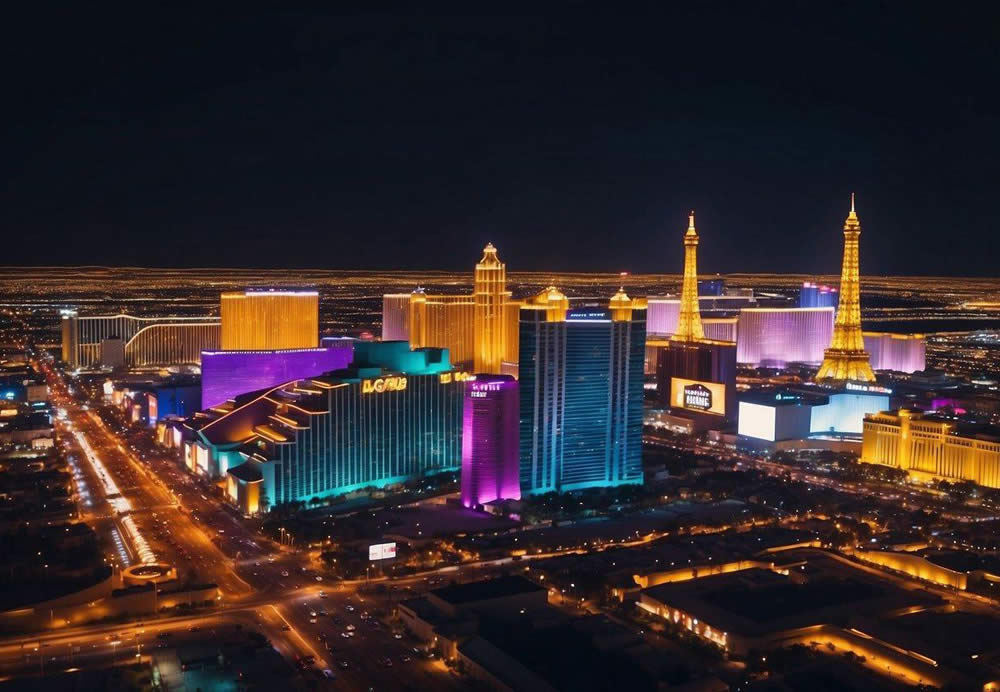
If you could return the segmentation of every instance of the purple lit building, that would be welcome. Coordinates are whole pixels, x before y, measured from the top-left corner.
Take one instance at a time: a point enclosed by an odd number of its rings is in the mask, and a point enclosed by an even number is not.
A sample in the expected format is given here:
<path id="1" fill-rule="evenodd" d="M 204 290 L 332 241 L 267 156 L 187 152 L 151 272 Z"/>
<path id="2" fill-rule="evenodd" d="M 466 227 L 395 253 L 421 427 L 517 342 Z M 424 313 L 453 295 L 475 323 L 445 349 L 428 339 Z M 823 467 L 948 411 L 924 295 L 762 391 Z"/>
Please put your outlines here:
<path id="1" fill-rule="evenodd" d="M 925 337 L 921 334 L 912 335 L 876 332 L 863 332 L 865 349 L 870 355 L 871 366 L 875 370 L 888 370 L 909 373 L 924 370 L 926 365 L 925 360 Z"/>
<path id="2" fill-rule="evenodd" d="M 761 308 L 743 309 L 739 315 L 737 331 L 737 362 L 742 364 L 780 368 L 791 362 L 808 363 L 822 362 L 824 351 L 831 343 L 834 321 L 834 307 L 819 308 Z"/>
<path id="3" fill-rule="evenodd" d="M 520 500 L 519 437 L 519 397 L 518 382 L 509 375 L 480 375 L 466 384 L 463 414 L 461 489 L 462 504 L 469 507 L 504 499 Z"/>
<path id="4" fill-rule="evenodd" d="M 209 408 L 223 403 L 239 394 L 275 386 L 293 380 L 305 378 L 348 367 L 353 357 L 353 339 L 336 340 L 324 339 L 321 348 L 263 351 L 218 351 L 202 352 L 202 408 Z"/>

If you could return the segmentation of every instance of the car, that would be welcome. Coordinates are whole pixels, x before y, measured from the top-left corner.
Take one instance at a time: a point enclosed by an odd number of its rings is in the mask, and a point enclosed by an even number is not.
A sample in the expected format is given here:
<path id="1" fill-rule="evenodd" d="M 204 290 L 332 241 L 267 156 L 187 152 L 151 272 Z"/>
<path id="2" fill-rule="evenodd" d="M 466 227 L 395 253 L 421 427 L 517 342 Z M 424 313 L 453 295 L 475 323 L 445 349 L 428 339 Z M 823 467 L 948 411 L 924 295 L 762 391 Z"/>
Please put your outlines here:
<path id="1" fill-rule="evenodd" d="M 281 576 L 285 578 L 289 577 L 289 573 L 286 569 L 281 572 Z"/>
<path id="2" fill-rule="evenodd" d="M 343 670 L 349 669 L 349 665 L 347 661 L 346 661 L 341 660 L 337 665 Z"/>
<path id="3" fill-rule="evenodd" d="M 355 625 L 351 624 L 347 624 L 346 629 L 349 631 L 353 631 L 356 629 Z"/>
<path id="4" fill-rule="evenodd" d="M 401 656 L 401 662 L 406 663 L 411 661 L 412 660 L 410 656 L 405 654 Z"/>
<path id="5" fill-rule="evenodd" d="M 392 665 L 392 660 L 388 657 L 384 657 L 382 661 L 383 665 L 387 667 L 391 667 L 393 664 Z"/>
<path id="6" fill-rule="evenodd" d="M 393 637 L 398 640 L 402 639 L 404 634 L 397 632 L 393 634 Z"/>
<path id="7" fill-rule="evenodd" d="M 322 581 L 322 576 L 316 574 L 315 581 L 320 582 Z"/>
<path id="8" fill-rule="evenodd" d="M 322 672 L 325 678 L 331 679 L 335 678 L 335 673 L 330 669 L 324 669 Z"/>
<path id="9" fill-rule="evenodd" d="M 290 625 L 286 624 L 283 624 L 281 628 L 282 631 L 290 631 L 291 629 Z"/>
<path id="10" fill-rule="evenodd" d="M 310 617 L 314 618 L 317 617 L 317 612 L 312 610 L 310 610 L 309 615 L 310 613 Z"/>
<path id="11" fill-rule="evenodd" d="M 349 633 L 346 631 L 342 632 L 341 633 L 341 637 L 347 639 L 350 637 L 350 633 Z"/>
<path id="12" fill-rule="evenodd" d="M 317 624 L 318 620 L 316 617 L 311 617 L 309 621 L 310 623 L 311 624 Z"/>
<path id="13" fill-rule="evenodd" d="M 318 595 L 319 595 L 320 598 L 327 598 L 328 596 L 327 592 L 324 591 L 320 591 Z"/>
<path id="14" fill-rule="evenodd" d="M 349 612 L 354 612 L 355 610 L 354 606 L 349 604 L 347 605 L 346 606 L 346 610 Z"/>

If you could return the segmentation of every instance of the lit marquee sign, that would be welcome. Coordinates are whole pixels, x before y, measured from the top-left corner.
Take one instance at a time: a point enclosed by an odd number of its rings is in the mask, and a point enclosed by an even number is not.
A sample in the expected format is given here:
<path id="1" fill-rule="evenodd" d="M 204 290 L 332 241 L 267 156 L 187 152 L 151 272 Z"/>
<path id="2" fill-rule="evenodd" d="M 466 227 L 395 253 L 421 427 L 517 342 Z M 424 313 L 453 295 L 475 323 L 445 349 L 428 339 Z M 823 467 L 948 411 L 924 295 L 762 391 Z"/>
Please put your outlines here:
<path id="1" fill-rule="evenodd" d="M 582 309 L 571 310 L 567 312 L 566 321 L 606 321 L 610 320 L 610 315 L 609 311 L 605 309 L 597 310 L 581 308 Z"/>
<path id="2" fill-rule="evenodd" d="M 405 390 L 407 385 L 407 377 L 391 376 L 380 378 L 363 380 L 362 385 L 362 394 L 380 393 Z"/>
<path id="3" fill-rule="evenodd" d="M 680 409 L 717 415 L 725 415 L 725 384 L 711 382 L 690 380 L 681 378 L 672 378 L 670 401 L 672 407 Z"/>
<path id="4" fill-rule="evenodd" d="M 468 380 L 475 380 L 475 376 L 469 373 L 460 371 L 444 373 L 439 375 L 439 383 L 444 384 L 455 382 L 460 382 Z"/>
<path id="5" fill-rule="evenodd" d="M 892 394 L 892 389 L 877 385 L 867 384 L 862 384 L 851 382 L 847 382 L 845 385 L 845 390 L 858 392 L 884 394 Z"/>
<path id="6" fill-rule="evenodd" d="M 683 404 L 685 408 L 706 411 L 712 408 L 712 391 L 700 383 L 684 386 L 683 395 Z"/>
<path id="7" fill-rule="evenodd" d="M 506 388 L 508 388 L 514 383 L 510 381 L 487 381 L 483 382 L 472 382 L 469 394 L 472 398 L 488 398 L 491 393 L 499 392 Z"/>
<path id="8" fill-rule="evenodd" d="M 389 543 L 370 545 L 369 548 L 369 560 L 372 561 L 387 559 L 391 559 L 396 557 L 396 542 L 391 542 Z"/>

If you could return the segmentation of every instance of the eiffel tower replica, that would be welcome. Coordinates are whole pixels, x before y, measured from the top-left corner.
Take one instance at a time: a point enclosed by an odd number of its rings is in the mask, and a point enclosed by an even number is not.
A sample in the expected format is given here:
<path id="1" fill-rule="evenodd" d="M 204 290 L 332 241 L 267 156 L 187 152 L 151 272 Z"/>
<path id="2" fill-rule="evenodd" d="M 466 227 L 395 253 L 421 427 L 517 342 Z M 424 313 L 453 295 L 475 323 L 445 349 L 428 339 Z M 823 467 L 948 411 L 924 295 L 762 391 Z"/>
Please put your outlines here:
<path id="1" fill-rule="evenodd" d="M 854 193 L 851 194 L 851 208 L 844 225 L 844 248 L 839 302 L 830 347 L 824 351 L 824 358 L 815 378 L 817 382 L 835 384 L 849 381 L 866 383 L 875 381 L 875 376 L 870 364 L 869 354 L 865 350 L 861 328 L 859 270 L 859 240 L 861 228 L 855 209 Z"/>

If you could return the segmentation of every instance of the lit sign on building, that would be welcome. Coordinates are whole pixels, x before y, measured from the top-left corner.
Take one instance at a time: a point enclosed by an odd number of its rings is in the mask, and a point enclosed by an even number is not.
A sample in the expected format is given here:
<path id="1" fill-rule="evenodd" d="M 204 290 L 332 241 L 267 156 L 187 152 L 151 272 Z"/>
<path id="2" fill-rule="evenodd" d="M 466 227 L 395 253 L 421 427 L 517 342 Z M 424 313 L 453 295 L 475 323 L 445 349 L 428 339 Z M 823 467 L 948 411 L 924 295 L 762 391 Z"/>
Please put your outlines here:
<path id="1" fill-rule="evenodd" d="M 738 434 L 745 436 L 768 441 L 775 441 L 776 417 L 776 407 L 741 401 L 739 405 Z"/>
<path id="2" fill-rule="evenodd" d="M 504 381 L 486 381 L 484 382 L 473 382 L 469 391 L 469 395 L 473 398 L 487 398 L 492 393 L 499 392 L 512 387 L 512 382 Z"/>
<path id="3" fill-rule="evenodd" d="M 439 381 L 441 384 L 445 384 L 453 382 L 460 382 L 468 380 L 474 380 L 475 376 L 469 373 L 460 371 L 456 372 L 443 373 L 439 375 Z"/>
<path id="4" fill-rule="evenodd" d="M 389 543 L 370 545 L 369 548 L 369 561 L 388 559 L 396 558 L 396 542 L 391 542 Z"/>
<path id="5" fill-rule="evenodd" d="M 393 391 L 402 391 L 406 389 L 407 381 L 406 377 L 393 376 L 367 380 L 362 381 L 362 394 L 390 392 Z"/>
<path id="6" fill-rule="evenodd" d="M 567 321 L 591 321 L 595 320 L 604 321 L 608 321 L 610 317 L 608 310 L 572 310 L 567 313 L 566 318 Z"/>
<path id="7" fill-rule="evenodd" d="M 725 384 L 702 381 L 698 381 L 673 377 L 671 381 L 671 406 L 680 409 L 708 413 L 715 415 L 725 415 Z"/>
<path id="8" fill-rule="evenodd" d="M 700 384 L 694 384 L 684 387 L 683 398 L 685 408 L 706 411 L 712 409 L 712 393 L 708 388 Z"/>
<path id="9" fill-rule="evenodd" d="M 846 382 L 844 386 L 845 390 L 870 393 L 887 394 L 892 394 L 892 390 L 888 388 L 871 384 L 862 384 L 851 382 Z"/>

